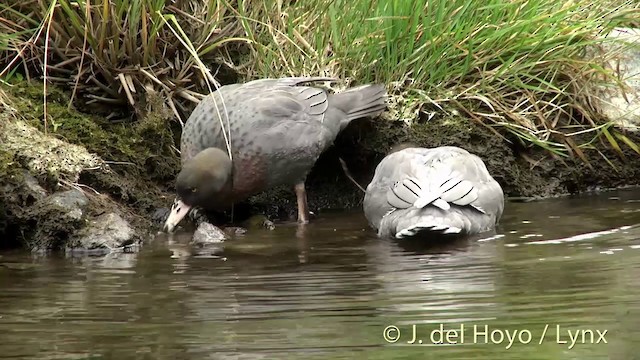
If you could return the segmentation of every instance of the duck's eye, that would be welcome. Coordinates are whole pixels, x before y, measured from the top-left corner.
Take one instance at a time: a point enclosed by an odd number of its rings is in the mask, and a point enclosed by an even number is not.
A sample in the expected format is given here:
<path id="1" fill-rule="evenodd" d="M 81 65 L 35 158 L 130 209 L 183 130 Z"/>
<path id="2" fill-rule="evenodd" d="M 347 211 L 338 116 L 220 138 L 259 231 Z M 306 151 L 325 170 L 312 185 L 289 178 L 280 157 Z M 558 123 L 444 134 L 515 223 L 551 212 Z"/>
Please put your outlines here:
<path id="1" fill-rule="evenodd" d="M 196 193 L 197 192 L 197 188 L 192 188 L 191 191 L 192 193 Z"/>

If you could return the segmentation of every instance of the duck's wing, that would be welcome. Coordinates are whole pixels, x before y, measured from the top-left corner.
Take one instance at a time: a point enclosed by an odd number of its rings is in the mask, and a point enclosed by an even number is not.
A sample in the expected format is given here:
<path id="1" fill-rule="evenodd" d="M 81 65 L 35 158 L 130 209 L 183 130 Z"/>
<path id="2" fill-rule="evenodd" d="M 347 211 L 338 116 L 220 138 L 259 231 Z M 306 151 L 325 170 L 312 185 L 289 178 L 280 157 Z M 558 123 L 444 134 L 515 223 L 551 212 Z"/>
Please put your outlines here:
<path id="1" fill-rule="evenodd" d="M 302 84 L 316 82 L 335 82 L 339 80 L 337 78 L 325 77 L 285 77 L 281 78 L 271 78 L 259 79 L 248 82 L 241 85 L 246 88 L 255 87 L 267 87 L 284 86 L 288 86 L 293 87 Z"/>
<path id="2" fill-rule="evenodd" d="M 317 121 L 322 122 L 328 107 L 328 93 L 322 88 L 307 86 L 300 86 L 301 84 L 322 81 L 335 81 L 338 79 L 326 77 L 286 77 L 288 78 L 270 79 L 263 79 L 250 82 L 242 91 L 252 95 L 250 101 L 255 107 L 258 112 L 277 121 Z"/>
<path id="3" fill-rule="evenodd" d="M 495 191 L 492 179 L 481 160 L 476 156 L 461 149 L 450 147 L 432 149 L 419 149 L 425 151 L 403 151 L 405 156 L 403 160 L 411 164 L 410 170 L 400 176 L 387 192 L 387 202 L 395 208 L 404 209 L 412 207 L 421 208 L 432 205 L 446 211 L 453 205 L 472 208 L 481 213 L 487 213 L 485 194 Z M 490 201 L 496 197 L 489 197 Z"/>
<path id="4" fill-rule="evenodd" d="M 367 186 L 363 203 L 363 210 L 371 226 L 378 228 L 382 219 L 390 212 L 398 208 L 403 208 L 408 205 L 401 199 L 397 199 L 393 202 L 388 201 L 388 194 L 390 187 L 399 179 L 411 173 L 411 164 L 407 159 L 407 155 L 403 152 L 395 152 L 384 157 L 376 167 L 373 178 Z"/>
<path id="5" fill-rule="evenodd" d="M 261 118 L 272 124 L 279 124 L 285 122 L 303 122 L 310 123 L 314 125 L 322 123 L 329 105 L 327 92 L 321 88 L 298 86 L 300 87 L 275 87 L 256 94 L 250 101 L 249 106 L 254 107 L 255 111 L 260 114 Z"/>
<path id="6" fill-rule="evenodd" d="M 256 84 L 240 90 L 252 96 L 248 101 L 267 121 L 271 119 L 279 123 L 291 121 L 311 123 L 316 126 L 320 124 L 329 129 L 335 135 L 353 119 L 380 114 L 386 107 L 386 92 L 385 87 L 379 84 L 368 84 L 351 88 L 336 94 L 330 94 L 322 88 L 300 85 L 307 82 L 333 80 L 330 78 L 284 78 L 276 81 L 272 80 L 257 81 Z"/>
<path id="7" fill-rule="evenodd" d="M 276 79 L 262 79 L 240 84 L 225 85 L 207 96 L 196 106 L 184 126 L 181 143 L 182 156 L 185 161 L 206 147 L 214 147 L 225 148 L 228 141 L 235 147 L 247 147 L 249 143 L 260 143 L 260 146 L 270 146 L 259 142 L 261 138 L 273 142 L 273 138 L 288 137 L 292 134 L 300 134 L 299 146 L 307 146 L 325 137 L 323 121 L 328 105 L 328 95 L 324 89 L 308 86 L 297 86 L 304 83 L 319 81 L 332 81 L 336 79 L 322 77 L 293 77 Z"/>
<path id="8" fill-rule="evenodd" d="M 485 214 L 490 214 L 500 219 L 504 205 L 504 194 L 502 189 L 498 182 L 492 177 L 481 158 L 462 149 L 456 148 L 458 155 L 450 157 L 447 162 L 452 170 L 454 174 L 467 181 L 473 186 L 474 197 L 464 197 L 456 199 L 457 194 L 453 192 L 448 194 L 442 199 L 459 206 L 469 206 Z"/>

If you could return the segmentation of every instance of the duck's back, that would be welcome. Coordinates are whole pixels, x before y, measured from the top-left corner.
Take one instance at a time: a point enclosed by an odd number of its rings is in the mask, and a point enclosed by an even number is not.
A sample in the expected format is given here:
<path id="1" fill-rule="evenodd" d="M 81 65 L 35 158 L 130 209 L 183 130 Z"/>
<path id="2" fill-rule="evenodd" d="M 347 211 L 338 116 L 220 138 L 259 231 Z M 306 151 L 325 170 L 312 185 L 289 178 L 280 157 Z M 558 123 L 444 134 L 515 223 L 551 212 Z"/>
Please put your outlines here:
<path id="1" fill-rule="evenodd" d="M 458 228 L 463 233 L 478 233 L 491 229 L 502 215 L 504 203 L 502 188 L 489 173 L 483 161 L 477 156 L 457 147 L 441 147 L 437 148 L 409 148 L 390 154 L 382 160 L 377 167 L 373 178 L 367 189 L 363 205 L 366 217 L 373 228 L 377 229 L 381 236 L 396 236 L 404 229 L 410 229 L 418 224 L 433 224 L 435 230 L 453 231 Z M 431 204 L 421 208 L 417 208 L 408 204 L 399 208 L 392 205 L 395 196 L 391 191 L 395 184 L 407 179 L 420 179 L 422 184 L 432 184 L 446 182 L 447 178 L 439 178 L 435 170 L 440 164 L 455 171 L 457 177 L 448 183 L 453 185 L 460 180 L 466 181 L 477 193 L 477 198 L 468 205 L 462 206 L 452 205 L 450 209 L 444 210 Z"/>
<path id="2" fill-rule="evenodd" d="M 304 178 L 322 152 L 332 143 L 339 131 L 339 121 L 333 121 L 333 115 L 327 101 L 328 95 L 323 89 L 304 86 L 295 86 L 300 79 L 293 78 L 257 80 L 243 84 L 226 85 L 204 98 L 196 107 L 185 124 L 181 141 L 181 150 L 183 163 L 205 148 L 215 147 L 225 150 L 230 141 L 234 166 L 233 192 L 242 197 L 265 190 L 270 187 L 283 184 L 292 184 Z"/>

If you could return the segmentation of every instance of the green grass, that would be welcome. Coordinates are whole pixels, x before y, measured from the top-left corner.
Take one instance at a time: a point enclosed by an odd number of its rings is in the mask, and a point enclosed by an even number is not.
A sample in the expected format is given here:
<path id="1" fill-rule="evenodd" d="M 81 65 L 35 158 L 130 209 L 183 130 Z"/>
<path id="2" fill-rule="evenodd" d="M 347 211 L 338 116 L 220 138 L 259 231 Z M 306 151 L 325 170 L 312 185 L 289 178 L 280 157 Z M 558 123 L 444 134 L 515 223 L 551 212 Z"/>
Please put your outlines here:
<path id="1" fill-rule="evenodd" d="M 616 27 L 637 23 L 639 4 L 631 1 L 607 1 L 596 4 L 586 1 L 515 0 L 381 1 L 372 0 L 342 1 L 312 0 L 281 8 L 269 2 L 240 2 L 239 11 L 246 31 L 255 43 L 255 62 L 249 75 L 256 77 L 319 73 L 364 82 L 375 81 L 389 84 L 395 101 L 394 118 L 413 121 L 423 105 L 435 105 L 439 114 L 461 111 L 470 118 L 498 130 L 496 134 L 509 134 L 524 145 L 540 146 L 554 154 L 565 157 L 572 153 L 586 160 L 583 150 L 596 148 L 592 141 L 579 143 L 572 138 L 578 130 L 590 130 L 600 139 L 617 149 L 620 139 L 634 150 L 638 148 L 629 138 L 603 121 L 592 100 L 598 96 L 593 86 L 604 80 L 613 81 L 615 75 L 601 66 L 608 54 L 585 58 L 585 49 L 596 47 L 603 40 L 598 37 Z"/>
<path id="2" fill-rule="evenodd" d="M 216 85 L 212 75 L 201 71 L 202 61 L 214 63 L 217 57 L 225 58 L 235 42 L 243 42 L 247 40 L 236 36 L 244 34 L 236 22 L 225 20 L 231 10 L 218 1 L 179 1 L 178 5 L 162 0 L 75 1 L 67 0 L 53 0 L 50 7 L 44 7 L 41 1 L 28 0 L 11 5 L 0 4 L 0 26 L 8 30 L 0 38 L 0 51 L 5 49 L 2 63 L 13 65 L 0 70 L 0 77 L 19 66 L 28 74 L 45 75 L 50 83 L 74 88 L 73 97 L 80 96 L 86 105 L 101 105 L 105 108 L 126 107 L 140 115 L 145 113 L 147 92 L 153 91 L 164 97 L 179 120 L 189 111 L 184 101 L 193 103 Z M 41 72 L 46 64 L 46 73 Z"/>
<path id="3" fill-rule="evenodd" d="M 53 1 L 51 9 L 36 1 L 28 0 L 15 5 L 0 5 L 0 49 L 5 55 L 0 61 L 12 65 L 1 71 L 0 78 L 19 68 L 30 78 L 47 64 L 48 81 L 69 86 L 89 105 L 124 106 L 144 114 L 146 93 L 153 91 L 164 97 L 178 119 L 188 116 L 189 106 L 214 87 L 225 72 L 240 75 L 232 81 L 262 77 L 321 75 L 342 78 L 338 88 L 354 83 L 379 82 L 387 83 L 391 96 L 389 119 L 411 122 L 431 111 L 436 117 L 459 113 L 490 128 L 508 141 L 541 147 L 562 158 L 574 154 L 588 162 L 584 151 L 606 145 L 622 152 L 622 146 L 638 151 L 635 141 L 601 117 L 597 107 L 595 85 L 604 80 L 611 82 L 616 76 L 602 66 L 608 54 L 584 55 L 603 41 L 598 37 L 617 26 L 638 25 L 640 4 L 635 1 L 609 0 L 603 2 L 540 0 L 438 0 L 434 1 L 372 0 L 239 1 L 235 2 L 186 0 L 168 3 L 163 0 Z M 44 62 L 45 46 L 42 29 L 49 33 L 51 55 Z"/>

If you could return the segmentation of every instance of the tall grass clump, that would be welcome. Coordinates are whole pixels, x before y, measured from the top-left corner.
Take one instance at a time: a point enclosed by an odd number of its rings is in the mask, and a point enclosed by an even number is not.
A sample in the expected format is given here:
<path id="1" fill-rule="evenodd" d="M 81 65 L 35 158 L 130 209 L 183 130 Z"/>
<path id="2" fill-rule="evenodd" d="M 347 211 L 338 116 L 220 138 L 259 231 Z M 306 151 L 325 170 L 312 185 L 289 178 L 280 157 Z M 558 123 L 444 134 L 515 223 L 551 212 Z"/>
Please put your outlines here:
<path id="1" fill-rule="evenodd" d="M 622 132 L 616 130 L 600 116 L 595 100 L 598 96 L 595 85 L 604 79 L 611 81 L 613 75 L 602 66 L 604 59 L 587 50 L 597 48 L 603 36 L 615 27 L 637 23 L 639 5 L 633 1 L 621 1 L 489 0 L 413 0 L 310 0 L 290 3 L 259 1 L 239 1 L 238 11 L 247 32 L 255 43 L 252 77 L 315 74 L 343 77 L 358 82 L 377 81 L 391 84 L 395 102 L 393 117 L 409 122 L 429 112 L 434 116 L 457 111 L 491 128 L 498 135 L 526 146 L 540 146 L 559 156 L 575 154 L 586 160 L 583 149 L 594 149 L 602 138 L 615 148 L 619 148 L 616 139 L 638 149 Z"/>
<path id="2" fill-rule="evenodd" d="M 225 2 L 212 0 L 205 1 L 189 0 L 172 1 L 158 0 L 78 0 L 57 0 L 51 1 L 28 0 L 0 4 L 0 50 L 1 78 L 6 77 L 18 69 L 29 77 L 45 77 L 46 82 L 73 88 L 73 98 L 79 97 L 84 105 L 107 109 L 144 110 L 150 94 L 159 95 L 180 119 L 189 108 L 185 104 L 198 101 L 202 94 L 210 92 L 216 83 L 214 73 L 227 69 L 229 54 L 238 49 L 235 44 L 246 41 L 242 27 L 229 16 L 230 10 Z"/>

